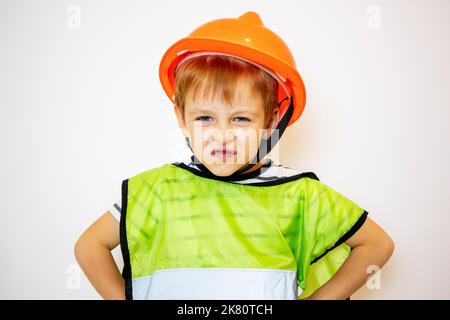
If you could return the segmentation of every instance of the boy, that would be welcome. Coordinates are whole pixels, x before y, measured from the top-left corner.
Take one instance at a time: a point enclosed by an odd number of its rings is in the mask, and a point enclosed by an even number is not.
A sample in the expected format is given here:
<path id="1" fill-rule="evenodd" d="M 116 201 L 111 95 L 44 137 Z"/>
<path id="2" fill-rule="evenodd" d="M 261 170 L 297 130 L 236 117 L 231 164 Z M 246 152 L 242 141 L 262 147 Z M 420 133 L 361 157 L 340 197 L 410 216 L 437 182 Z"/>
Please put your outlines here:
<path id="1" fill-rule="evenodd" d="M 189 159 L 161 166 L 138 174 L 122 182 L 122 204 L 117 203 L 82 234 L 75 246 L 75 255 L 82 269 L 101 296 L 108 299 L 346 299 L 366 282 L 368 266 L 382 267 L 392 254 L 394 246 L 389 236 L 367 216 L 367 211 L 321 182 L 313 172 L 302 173 L 280 165 L 265 157 L 277 142 L 286 128 L 300 118 L 305 102 L 305 89 L 288 47 L 277 35 L 265 27 L 256 12 L 248 12 L 236 19 L 220 19 L 204 24 L 169 48 L 161 61 L 160 78 L 164 89 L 173 102 L 177 121 L 193 154 Z M 124 268 L 121 275 L 110 253 L 120 242 L 124 261 Z"/>

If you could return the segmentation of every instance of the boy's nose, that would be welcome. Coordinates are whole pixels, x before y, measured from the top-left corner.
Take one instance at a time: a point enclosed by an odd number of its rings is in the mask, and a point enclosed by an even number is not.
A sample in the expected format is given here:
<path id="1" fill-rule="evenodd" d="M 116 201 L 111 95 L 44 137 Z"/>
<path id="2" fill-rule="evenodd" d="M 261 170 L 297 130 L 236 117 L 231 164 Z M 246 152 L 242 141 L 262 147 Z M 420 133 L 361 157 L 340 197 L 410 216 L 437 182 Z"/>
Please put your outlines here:
<path id="1" fill-rule="evenodd" d="M 235 136 L 232 130 L 228 128 L 220 128 L 222 129 L 217 128 L 213 130 L 212 138 L 215 139 L 213 140 L 219 144 L 224 144 L 224 145 L 235 140 Z"/>

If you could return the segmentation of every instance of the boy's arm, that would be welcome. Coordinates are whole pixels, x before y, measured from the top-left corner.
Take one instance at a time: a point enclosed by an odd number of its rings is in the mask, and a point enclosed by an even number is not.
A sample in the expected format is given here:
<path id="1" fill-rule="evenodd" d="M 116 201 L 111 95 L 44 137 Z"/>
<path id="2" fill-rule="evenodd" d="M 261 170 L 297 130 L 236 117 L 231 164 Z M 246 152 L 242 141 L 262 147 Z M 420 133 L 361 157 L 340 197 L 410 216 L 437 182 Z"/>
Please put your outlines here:
<path id="1" fill-rule="evenodd" d="M 332 278 L 310 296 L 305 299 L 345 299 L 349 297 L 362 286 L 365 284 L 370 274 L 366 273 L 369 266 L 374 265 L 380 268 L 386 263 L 393 253 L 394 247 L 394 243 L 387 233 L 372 220 L 368 216 L 366 220 L 355 234 L 345 242 L 352 248 L 350 255 Z"/>
<path id="2" fill-rule="evenodd" d="M 103 299 L 116 299 L 125 300 L 125 283 L 112 255 L 111 252 L 120 242 L 119 223 L 108 210 L 84 232 L 77 241 L 74 248 L 75 256 L 79 265 L 91 283 Z"/>

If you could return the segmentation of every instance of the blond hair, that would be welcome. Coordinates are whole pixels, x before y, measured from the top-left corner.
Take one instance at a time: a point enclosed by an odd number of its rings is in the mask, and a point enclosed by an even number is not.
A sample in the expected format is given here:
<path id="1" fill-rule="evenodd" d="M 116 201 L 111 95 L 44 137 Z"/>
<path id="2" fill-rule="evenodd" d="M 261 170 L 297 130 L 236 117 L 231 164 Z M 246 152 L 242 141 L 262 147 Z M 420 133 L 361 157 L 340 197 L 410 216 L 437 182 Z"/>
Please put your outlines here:
<path id="1" fill-rule="evenodd" d="M 277 106 L 278 100 L 278 92 L 277 94 L 278 83 L 273 77 L 263 70 L 253 65 L 242 60 L 227 56 L 215 55 L 207 55 L 192 58 L 186 61 L 179 66 L 175 74 L 175 104 L 180 108 L 184 119 L 184 112 L 187 97 L 190 97 L 193 101 L 197 101 L 199 93 L 202 93 L 202 99 L 217 98 L 221 101 L 229 105 L 233 102 L 237 87 L 242 79 L 250 80 L 250 87 L 252 92 L 261 98 L 264 110 L 265 128 L 269 123 L 273 112 Z"/>

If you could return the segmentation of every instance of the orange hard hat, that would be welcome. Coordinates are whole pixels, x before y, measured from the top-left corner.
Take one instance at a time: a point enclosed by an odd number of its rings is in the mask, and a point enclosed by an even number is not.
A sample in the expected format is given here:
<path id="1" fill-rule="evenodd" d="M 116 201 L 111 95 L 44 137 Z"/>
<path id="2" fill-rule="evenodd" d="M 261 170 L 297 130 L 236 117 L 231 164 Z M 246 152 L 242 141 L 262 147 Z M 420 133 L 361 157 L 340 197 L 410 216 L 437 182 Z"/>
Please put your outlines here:
<path id="1" fill-rule="evenodd" d="M 159 72 L 160 81 L 166 93 L 173 103 L 175 103 L 174 89 L 175 85 L 174 73 L 180 62 L 199 55 L 210 54 L 221 54 L 235 57 L 251 63 L 270 73 L 278 82 L 278 97 L 280 104 L 280 114 L 284 114 L 289 105 L 293 107 L 293 112 L 287 126 L 295 122 L 301 115 L 304 109 L 306 98 L 305 86 L 301 77 L 296 68 L 294 57 L 285 42 L 275 33 L 264 26 L 262 21 L 257 13 L 250 11 L 237 18 L 226 18 L 214 20 L 201 25 L 187 36 L 174 43 L 164 54 L 160 63 Z M 281 102 L 287 99 L 291 104 Z"/>

